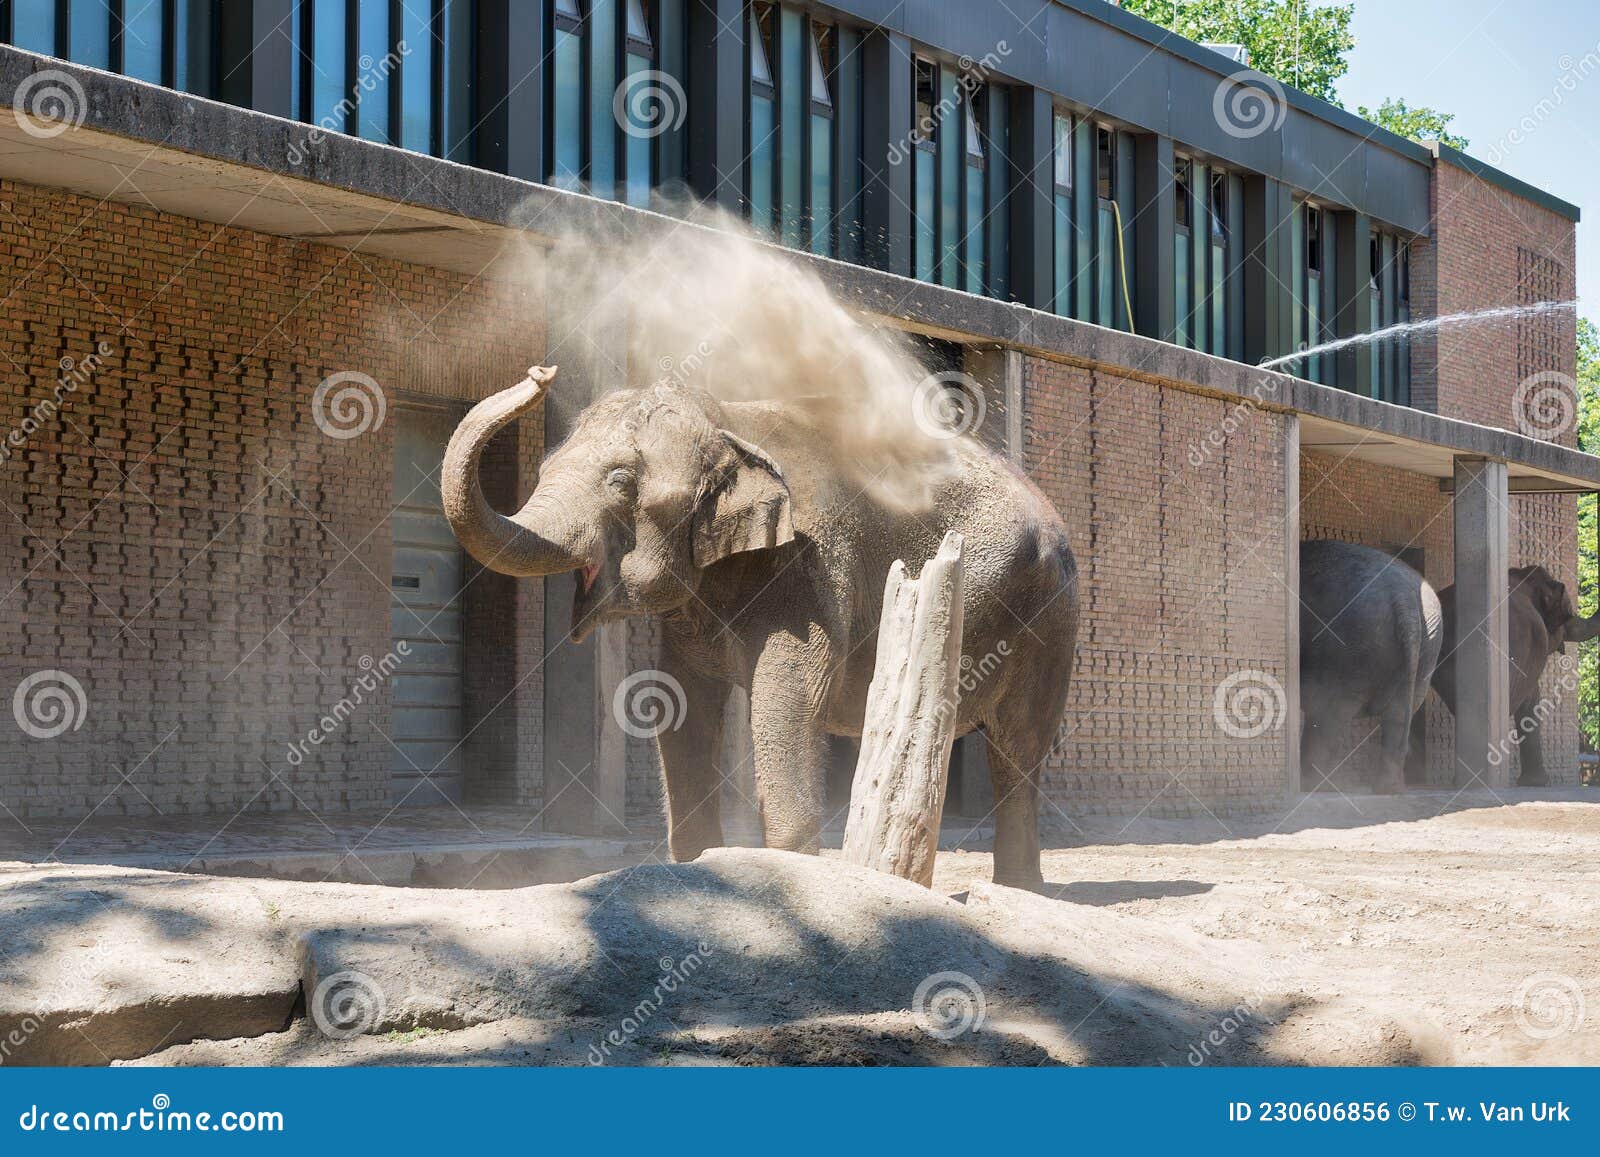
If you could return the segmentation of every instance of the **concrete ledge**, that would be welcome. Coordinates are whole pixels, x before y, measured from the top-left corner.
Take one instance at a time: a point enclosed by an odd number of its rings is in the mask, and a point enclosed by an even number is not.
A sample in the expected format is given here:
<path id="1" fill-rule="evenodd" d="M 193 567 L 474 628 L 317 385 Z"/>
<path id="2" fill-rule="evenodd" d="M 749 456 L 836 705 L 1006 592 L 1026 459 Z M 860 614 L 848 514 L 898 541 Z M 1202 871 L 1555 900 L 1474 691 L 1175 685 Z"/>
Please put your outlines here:
<path id="1" fill-rule="evenodd" d="M 465 232 L 448 238 L 450 246 L 502 247 L 510 230 L 550 237 L 571 231 L 616 237 L 618 245 L 650 239 L 665 229 L 699 228 L 669 217 L 334 133 L 318 134 L 310 126 L 196 97 L 0 45 L 0 100 L 10 104 L 20 83 L 37 71 L 54 68 L 71 76 L 85 90 L 86 106 L 82 129 L 45 141 L 14 137 L 2 147 L 73 150 L 79 137 L 97 133 L 146 144 L 155 152 L 184 154 L 205 166 L 238 166 L 285 181 L 342 190 L 373 203 L 402 204 Z M 1543 476 L 1560 488 L 1600 489 L 1600 459 L 1557 444 L 1391 404 L 1142 337 L 841 262 L 796 253 L 850 304 L 867 313 L 970 342 L 995 342 L 1040 355 L 1325 421 L 1353 431 L 1452 455 L 1480 456 L 1510 462 L 1514 474 Z M 427 265 L 437 234 L 390 230 L 381 252 Z M 327 243 L 360 248 L 363 233 L 327 237 Z M 1438 453 L 1415 469 L 1447 477 Z M 158 193 L 139 198 L 161 207 Z"/>

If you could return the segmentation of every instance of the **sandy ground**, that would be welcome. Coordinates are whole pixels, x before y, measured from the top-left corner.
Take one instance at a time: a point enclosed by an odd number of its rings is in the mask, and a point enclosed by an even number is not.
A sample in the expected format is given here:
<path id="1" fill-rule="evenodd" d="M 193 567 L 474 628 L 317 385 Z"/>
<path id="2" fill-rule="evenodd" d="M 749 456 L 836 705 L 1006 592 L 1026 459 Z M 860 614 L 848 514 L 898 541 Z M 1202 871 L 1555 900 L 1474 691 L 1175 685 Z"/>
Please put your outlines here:
<path id="1" fill-rule="evenodd" d="M 647 865 L 578 882 L 496 892 L 462 892 L 185 877 L 118 868 L 11 867 L 0 876 L 0 1029 L 30 1007 L 47 1026 L 36 1034 L 80 1063 L 229 1064 L 383 1063 L 832 1064 L 1600 1064 L 1600 906 L 1596 896 L 1600 809 L 1583 798 L 1516 803 L 1413 796 L 1311 800 L 1291 816 L 1244 823 L 1095 820 L 1045 856 L 1046 886 L 1038 895 L 990 886 L 986 852 L 943 852 L 933 892 L 823 858 L 723 849 L 689 865 Z M 332 1040 L 307 1010 L 321 981 L 353 974 L 362 980 L 348 1012 L 367 1033 Z"/>

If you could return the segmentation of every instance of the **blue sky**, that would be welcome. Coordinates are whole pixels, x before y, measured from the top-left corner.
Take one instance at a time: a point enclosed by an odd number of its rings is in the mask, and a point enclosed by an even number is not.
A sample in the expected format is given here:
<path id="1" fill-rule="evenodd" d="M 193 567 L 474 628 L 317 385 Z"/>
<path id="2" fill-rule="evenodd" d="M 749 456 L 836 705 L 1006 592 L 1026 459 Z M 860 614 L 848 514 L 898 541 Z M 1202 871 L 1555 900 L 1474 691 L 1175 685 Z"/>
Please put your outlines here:
<path id="1" fill-rule="evenodd" d="M 1595 0 L 1356 0 L 1353 28 L 1358 43 L 1349 58 L 1351 69 L 1338 85 L 1341 101 L 1353 111 L 1358 105 L 1376 106 L 1387 95 L 1457 114 L 1451 129 L 1470 139 L 1469 153 L 1581 207 L 1584 218 L 1578 229 L 1578 287 L 1582 314 L 1600 322 L 1600 92 L 1600 3 Z"/>

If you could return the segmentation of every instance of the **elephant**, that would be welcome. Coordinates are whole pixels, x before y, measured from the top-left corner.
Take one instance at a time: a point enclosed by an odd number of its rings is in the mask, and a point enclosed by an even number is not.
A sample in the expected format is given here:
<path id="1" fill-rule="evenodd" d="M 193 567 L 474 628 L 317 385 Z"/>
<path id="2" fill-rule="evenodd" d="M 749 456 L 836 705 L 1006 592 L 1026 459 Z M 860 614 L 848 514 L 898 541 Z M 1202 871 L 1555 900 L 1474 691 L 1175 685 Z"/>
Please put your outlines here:
<path id="1" fill-rule="evenodd" d="M 1337 770 L 1340 745 L 1357 715 L 1376 717 L 1380 731 L 1381 765 L 1374 787 L 1380 793 L 1402 792 L 1411 720 L 1424 701 L 1443 640 L 1443 624 L 1439 596 L 1412 567 L 1376 549 L 1332 540 L 1307 540 L 1300 547 L 1301 694 L 1304 717 L 1302 764 L 1325 781 Z"/>
<path id="2" fill-rule="evenodd" d="M 1566 642 L 1584 642 L 1600 634 L 1600 614 L 1586 618 L 1577 614 L 1565 586 L 1542 566 L 1534 565 L 1509 569 L 1507 589 L 1507 629 L 1513 725 L 1521 760 L 1520 786 L 1546 786 L 1548 782 L 1538 730 L 1544 713 L 1539 707 L 1539 683 L 1550 657 L 1562 651 Z M 1453 715 L 1456 708 L 1455 650 L 1457 642 L 1454 585 L 1439 592 L 1445 626 L 1442 656 L 1433 674 L 1433 687 Z"/>
<path id="3" fill-rule="evenodd" d="M 932 480 L 926 507 L 907 511 L 853 483 L 821 408 L 846 404 L 837 398 L 726 402 L 688 383 L 672 382 L 608 392 L 581 412 L 568 438 L 545 457 L 536 487 L 521 509 L 509 517 L 491 509 L 478 482 L 480 455 L 498 430 L 540 405 L 555 368 L 534 366 L 526 380 L 475 405 L 451 436 L 440 486 L 448 521 L 467 552 L 494 572 L 527 577 L 575 573 L 571 637 L 579 642 L 597 625 L 634 616 L 657 616 L 662 626 L 661 673 L 682 688 L 685 719 L 655 735 L 664 782 L 669 852 L 679 863 L 723 842 L 716 766 L 728 687 L 747 690 L 760 815 L 767 847 L 816 853 L 824 823 L 826 754 L 830 735 L 860 738 L 886 576 L 896 559 L 913 571 L 934 555 L 948 530 L 964 535 L 963 688 L 953 709 L 957 735 L 985 730 L 995 799 L 994 880 L 1028 888 L 1042 883 L 1038 834 L 1039 776 L 1065 709 L 1079 618 L 1078 574 L 1065 525 L 1050 501 L 1010 462 L 966 435 L 947 442 L 955 466 Z"/>

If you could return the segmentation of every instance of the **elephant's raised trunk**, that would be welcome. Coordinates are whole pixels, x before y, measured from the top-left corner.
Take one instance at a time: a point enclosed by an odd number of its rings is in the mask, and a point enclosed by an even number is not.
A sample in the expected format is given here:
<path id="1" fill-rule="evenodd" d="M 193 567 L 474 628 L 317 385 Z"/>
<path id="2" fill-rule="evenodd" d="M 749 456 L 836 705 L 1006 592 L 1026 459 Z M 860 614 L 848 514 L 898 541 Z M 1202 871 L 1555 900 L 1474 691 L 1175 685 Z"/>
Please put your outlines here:
<path id="1" fill-rule="evenodd" d="M 1593 616 L 1586 618 L 1574 616 L 1568 623 L 1564 632 L 1566 641 L 1575 642 L 1582 642 L 1590 640 L 1600 634 L 1600 611 Z"/>
<path id="2" fill-rule="evenodd" d="M 534 577 L 571 571 L 586 565 L 588 559 L 578 556 L 567 534 L 555 526 L 534 527 L 532 516 L 539 501 L 537 494 L 514 518 L 496 513 L 483 493 L 479 477 L 480 458 L 488 442 L 506 425 L 542 402 L 545 385 L 555 377 L 556 367 L 531 367 L 527 380 L 494 395 L 473 407 L 456 429 L 446 450 L 441 476 L 443 506 L 451 528 L 469 554 L 489 569 L 518 577 Z"/>

